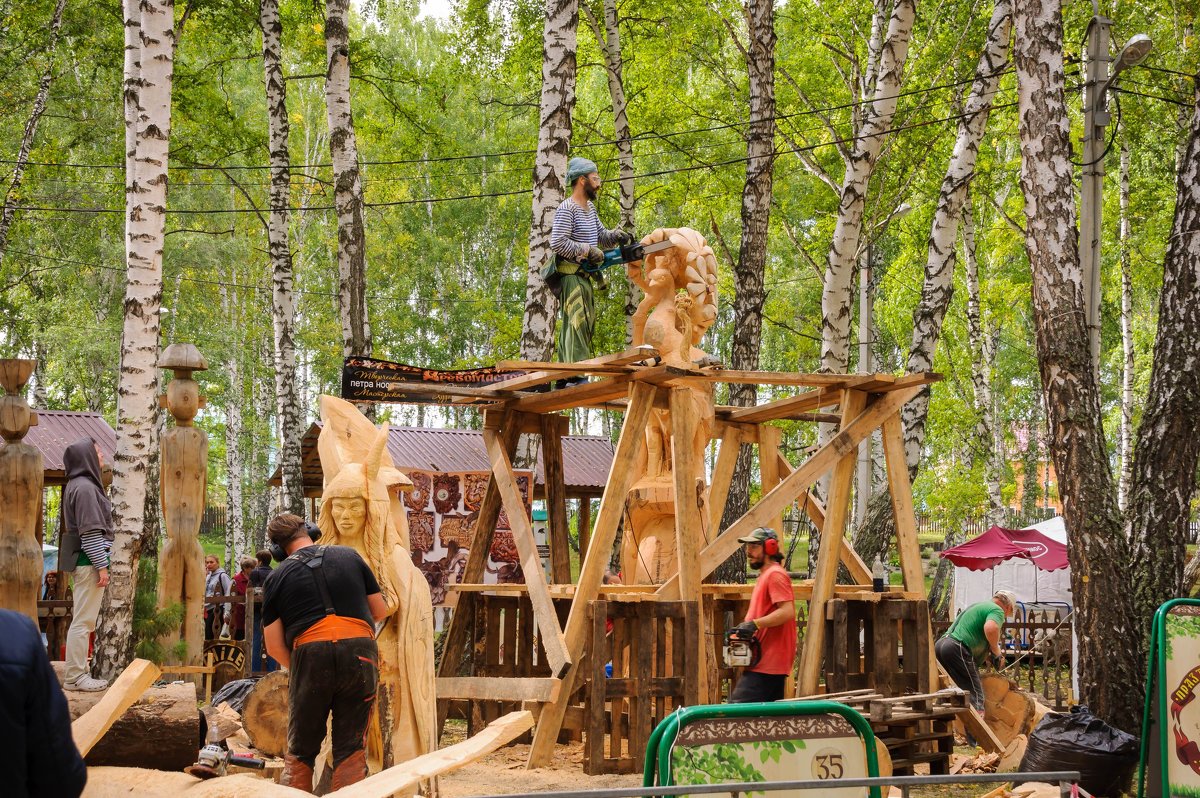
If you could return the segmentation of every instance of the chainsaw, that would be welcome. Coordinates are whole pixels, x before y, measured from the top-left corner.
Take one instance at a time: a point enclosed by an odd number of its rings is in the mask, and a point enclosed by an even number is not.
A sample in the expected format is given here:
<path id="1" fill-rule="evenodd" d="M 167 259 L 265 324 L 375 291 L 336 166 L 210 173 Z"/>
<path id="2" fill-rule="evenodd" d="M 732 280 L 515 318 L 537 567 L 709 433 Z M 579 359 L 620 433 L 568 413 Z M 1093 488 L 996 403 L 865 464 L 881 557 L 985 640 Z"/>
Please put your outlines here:
<path id="1" fill-rule="evenodd" d="M 651 244 L 644 245 L 637 242 L 608 250 L 604 252 L 604 261 L 600 263 L 585 262 L 581 264 L 583 271 L 590 274 L 597 274 L 612 267 L 643 260 L 645 256 L 671 248 L 676 245 L 668 239 Z"/>
<path id="2" fill-rule="evenodd" d="M 761 645 L 753 630 L 745 628 L 750 623 L 744 623 L 727 630 L 725 634 L 722 652 L 724 662 L 727 667 L 750 667 L 757 663 L 761 656 Z"/>
<path id="3" fill-rule="evenodd" d="M 211 743 L 200 749 L 196 763 L 186 768 L 184 772 L 202 779 L 218 778 L 226 775 L 227 769 L 230 765 L 254 769 L 264 769 L 266 764 L 263 760 L 254 757 L 235 755 L 219 744 Z"/>

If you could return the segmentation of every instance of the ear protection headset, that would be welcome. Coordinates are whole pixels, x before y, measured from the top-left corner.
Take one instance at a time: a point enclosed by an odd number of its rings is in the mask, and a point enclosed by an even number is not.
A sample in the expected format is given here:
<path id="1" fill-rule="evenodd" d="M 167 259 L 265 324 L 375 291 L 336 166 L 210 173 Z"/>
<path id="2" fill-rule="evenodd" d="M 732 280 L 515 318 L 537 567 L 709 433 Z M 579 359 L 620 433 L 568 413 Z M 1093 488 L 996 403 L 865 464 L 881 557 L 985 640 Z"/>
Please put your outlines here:
<path id="1" fill-rule="evenodd" d="M 770 557 L 774 557 L 778 555 L 780 551 L 778 538 L 776 533 L 772 530 L 766 529 L 767 536 L 763 543 L 764 554 Z"/>
<path id="2" fill-rule="evenodd" d="M 272 542 L 270 546 L 270 551 L 273 559 L 277 562 L 282 563 L 288 556 L 284 546 L 278 543 Z M 321 537 L 321 530 L 317 525 L 311 522 L 304 521 L 304 533 L 315 542 Z"/>

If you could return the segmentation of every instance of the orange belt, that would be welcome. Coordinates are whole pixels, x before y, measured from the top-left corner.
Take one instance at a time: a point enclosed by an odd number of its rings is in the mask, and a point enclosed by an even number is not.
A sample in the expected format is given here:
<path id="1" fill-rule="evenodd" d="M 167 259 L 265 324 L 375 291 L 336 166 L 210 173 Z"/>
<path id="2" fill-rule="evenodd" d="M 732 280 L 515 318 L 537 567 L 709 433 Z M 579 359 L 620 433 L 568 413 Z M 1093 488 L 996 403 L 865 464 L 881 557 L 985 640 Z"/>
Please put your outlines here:
<path id="1" fill-rule="evenodd" d="M 335 615 L 327 615 L 321 620 L 309 627 L 294 640 L 293 647 L 315 642 L 335 642 L 346 639 L 365 638 L 374 638 L 374 630 L 371 625 L 361 619 Z"/>

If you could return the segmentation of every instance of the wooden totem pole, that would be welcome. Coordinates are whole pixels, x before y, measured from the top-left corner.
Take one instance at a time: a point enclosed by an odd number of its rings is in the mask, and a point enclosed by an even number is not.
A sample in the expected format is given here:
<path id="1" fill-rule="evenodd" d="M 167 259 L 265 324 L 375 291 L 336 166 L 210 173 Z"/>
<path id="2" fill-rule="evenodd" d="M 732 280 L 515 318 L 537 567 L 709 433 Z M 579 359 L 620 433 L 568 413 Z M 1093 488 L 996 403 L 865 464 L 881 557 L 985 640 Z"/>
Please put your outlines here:
<path id="1" fill-rule="evenodd" d="M 161 500 L 167 538 L 159 555 L 158 605 L 160 609 L 179 602 L 184 606 L 182 638 L 186 644 L 185 665 L 200 664 L 204 640 L 203 603 L 205 588 L 204 553 L 198 538 L 206 498 L 208 436 L 193 424 L 196 413 L 206 404 L 192 376 L 193 372 L 208 369 L 204 358 L 193 344 L 172 344 L 165 349 L 160 358 L 160 367 L 173 370 L 174 378 L 167 383 L 166 395 L 160 398 L 160 404 L 169 410 L 175 421 L 175 426 L 163 435 L 161 447 Z M 163 644 L 169 648 L 176 641 L 164 637 Z"/>
<path id="2" fill-rule="evenodd" d="M 6 444 L 0 451 L 0 608 L 22 612 L 37 622 L 37 602 L 43 565 L 38 531 L 43 483 L 43 458 L 38 450 L 22 441 L 29 428 L 37 423 L 36 413 L 30 408 L 22 393 L 35 365 L 34 359 L 0 359 L 0 382 L 6 393 L 0 400 L 0 432 Z"/>

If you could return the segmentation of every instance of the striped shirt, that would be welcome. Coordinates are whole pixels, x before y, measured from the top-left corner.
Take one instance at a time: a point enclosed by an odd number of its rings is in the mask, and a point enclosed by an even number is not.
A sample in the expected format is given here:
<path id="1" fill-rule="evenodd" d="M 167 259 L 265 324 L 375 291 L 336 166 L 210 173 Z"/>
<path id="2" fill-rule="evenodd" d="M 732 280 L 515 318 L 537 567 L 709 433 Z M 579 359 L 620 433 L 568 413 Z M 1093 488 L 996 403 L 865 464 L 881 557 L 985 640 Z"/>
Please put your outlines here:
<path id="1" fill-rule="evenodd" d="M 80 535 L 80 544 L 82 552 L 90 564 L 97 568 L 107 568 L 109 564 L 109 550 L 112 544 L 107 539 L 103 530 L 87 531 Z"/>
<path id="2" fill-rule="evenodd" d="M 610 248 L 616 245 L 615 232 L 607 229 L 600 223 L 595 207 L 590 200 L 585 208 L 580 206 L 569 196 L 558 207 L 555 212 L 549 244 L 552 251 L 565 260 L 576 262 L 582 262 L 588 254 L 590 247 L 597 246 L 603 249 Z"/>

